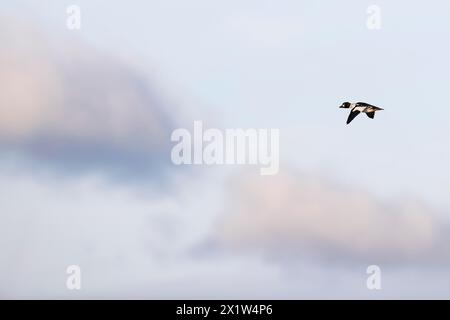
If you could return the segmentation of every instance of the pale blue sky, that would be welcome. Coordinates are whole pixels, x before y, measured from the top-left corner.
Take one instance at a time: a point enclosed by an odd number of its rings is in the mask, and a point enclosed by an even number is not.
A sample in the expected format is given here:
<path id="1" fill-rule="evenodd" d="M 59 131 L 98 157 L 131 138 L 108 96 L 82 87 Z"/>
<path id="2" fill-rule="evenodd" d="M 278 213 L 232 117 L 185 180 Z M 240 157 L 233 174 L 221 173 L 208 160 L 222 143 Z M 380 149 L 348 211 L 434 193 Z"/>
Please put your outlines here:
<path id="1" fill-rule="evenodd" d="M 121 1 L 78 1 L 82 11 L 82 31 L 76 34 L 96 47 L 145 67 L 170 86 L 171 94 L 215 114 L 223 127 L 278 127 L 282 129 L 283 161 L 304 169 L 329 170 L 340 178 L 364 185 L 377 193 L 412 192 L 426 197 L 438 205 L 450 206 L 447 195 L 450 190 L 450 174 L 446 167 L 450 159 L 447 137 L 449 132 L 446 87 L 450 73 L 448 59 L 450 48 L 447 41 L 449 30 L 448 14 L 450 7 L 447 1 L 435 1 L 427 5 L 409 1 L 377 2 L 382 11 L 382 30 L 372 32 L 366 28 L 366 9 L 372 2 L 351 1 L 341 2 L 329 1 L 316 4 L 294 1 L 230 1 L 220 4 L 207 1 L 137 1 L 125 6 Z M 14 4 L 16 12 L 34 17 L 64 40 L 69 41 L 73 35 L 65 29 L 63 12 L 67 4 L 56 0 L 30 4 L 28 0 Z M 372 122 L 360 118 L 348 128 L 342 125 L 347 115 L 336 107 L 345 100 L 361 100 L 381 106 L 386 110 Z"/>
<path id="2" fill-rule="evenodd" d="M 113 1 L 109 0 L 45 1 L 18 0 L 0 4 L 0 19 L 23 21 L 53 40 L 54 53 L 71 60 L 65 49 L 75 43 L 86 50 L 87 58 L 95 54 L 94 67 L 102 55 L 111 57 L 150 78 L 159 92 L 175 102 L 184 113 L 179 114 L 161 104 L 156 111 L 167 112 L 184 126 L 192 126 L 192 120 L 207 120 L 219 128 L 280 128 L 281 173 L 288 174 L 293 170 L 321 177 L 353 190 L 362 190 L 383 202 L 408 197 L 424 203 L 448 219 L 450 215 L 450 151 L 448 139 L 450 135 L 450 104 L 447 97 L 450 74 L 450 19 L 450 3 L 446 1 L 321 1 L 221 1 L 198 0 L 188 1 Z M 128 184 L 97 183 L 97 178 L 80 176 L 81 181 L 63 180 L 61 188 L 72 190 L 82 201 L 76 204 L 68 198 L 51 200 L 59 186 L 52 180 L 41 180 L 32 168 L 20 173 L 22 164 L 12 164 L 2 156 L 1 174 L 13 182 L 12 190 L 27 190 L 47 208 L 45 226 L 52 225 L 53 213 L 67 206 L 71 206 L 70 216 L 76 216 L 77 208 L 83 212 L 79 223 L 90 221 L 90 214 L 96 216 L 86 238 L 92 242 L 94 248 L 106 249 L 104 261 L 127 263 L 95 233 L 100 218 L 94 212 L 111 210 L 113 222 L 126 224 L 124 235 L 131 234 L 148 224 L 155 232 L 154 239 L 133 237 L 121 246 L 139 251 L 132 259 L 151 264 L 164 280 L 152 275 L 147 283 L 161 285 L 183 275 L 193 284 L 201 272 L 213 274 L 213 266 L 224 259 L 223 274 L 231 278 L 246 268 L 255 268 L 259 276 L 269 278 L 269 285 L 283 292 L 283 297 L 314 296 L 349 297 L 373 297 L 363 289 L 348 286 L 344 279 L 356 285 L 360 276 L 350 271 L 331 288 L 327 288 L 327 279 L 333 279 L 341 267 L 330 267 L 321 261 L 302 261 L 298 263 L 320 283 L 308 282 L 303 291 L 292 287 L 272 264 L 251 254 L 229 258 L 220 256 L 217 261 L 194 260 L 182 261 L 183 271 L 171 263 L 200 243 L 207 242 L 217 223 L 215 219 L 223 213 L 229 186 L 221 174 L 210 168 L 196 168 L 194 182 L 189 182 L 192 172 L 178 168 L 167 174 L 180 182 L 180 190 L 167 192 L 165 187 Z M 406 273 L 394 268 L 395 288 L 384 293 L 386 297 L 401 296 L 444 296 L 449 292 L 433 274 L 434 270 L 413 266 Z M 385 108 L 372 120 L 362 115 L 346 127 L 347 111 L 337 107 L 346 100 L 367 102 Z M 59 296 L 56 283 L 46 291 L 17 282 L 13 292 L 2 292 L 7 296 Z M 66 27 L 66 7 L 73 4 L 80 5 L 82 30 L 69 32 Z M 381 30 L 367 30 L 367 7 L 374 4 L 381 8 Z M 141 265 L 135 279 L 127 284 L 131 296 L 147 292 L 138 285 L 145 268 Z M 5 201 L 1 205 L 24 219 L 34 212 L 23 204 L 15 210 L 14 203 Z M 414 294 L 404 284 L 414 272 L 425 277 Z M 208 294 L 219 295 L 213 288 L 205 288 L 192 294 L 178 287 L 174 297 Z M 146 209 L 167 205 L 171 214 L 146 217 Z M 110 283 L 105 280 L 88 296 L 107 294 Z M 55 270 L 71 258 L 66 252 L 62 262 L 56 259 L 49 269 Z M 115 226 L 111 226 L 104 237 L 114 239 Z M 123 218 L 122 213 L 128 210 L 137 214 L 128 220 Z M 148 260 L 141 247 L 150 248 L 153 257 Z M 77 254 L 84 261 L 89 261 L 89 255 L 80 250 Z M 118 194 L 118 203 L 109 204 L 107 198 Z M 53 251 L 40 248 L 51 259 Z M 249 282 L 254 285 L 261 279 L 255 276 Z M 17 240 L 20 236 L 13 232 L 7 236 Z M 164 289 L 163 296 L 172 297 L 170 290 Z M 258 291 L 249 290 L 243 296 L 248 297 Z M 164 255 L 166 239 L 170 254 Z M 201 195 L 187 192 L 199 188 Z M 53 236 L 66 239 L 64 234 L 57 233 Z M 226 294 L 233 295 L 233 289 L 228 287 Z M 190 230 L 181 231 L 184 222 Z M 439 268 L 443 278 L 449 274 Z M 286 267 L 292 272 L 296 264 Z M 73 238 L 82 237 L 74 231 Z"/>

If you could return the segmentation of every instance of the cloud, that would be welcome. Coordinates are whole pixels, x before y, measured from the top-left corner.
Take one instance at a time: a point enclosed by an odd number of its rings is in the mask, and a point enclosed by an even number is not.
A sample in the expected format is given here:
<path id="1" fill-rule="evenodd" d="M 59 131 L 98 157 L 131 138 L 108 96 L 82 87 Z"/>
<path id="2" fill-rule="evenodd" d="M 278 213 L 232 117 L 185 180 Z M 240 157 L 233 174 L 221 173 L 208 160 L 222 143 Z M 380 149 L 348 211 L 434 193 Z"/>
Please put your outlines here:
<path id="1" fill-rule="evenodd" d="M 271 177 L 241 175 L 231 182 L 230 206 L 219 227 L 219 237 L 222 244 L 230 248 L 241 250 L 262 250 L 272 256 L 294 258 L 310 256 L 344 262 L 351 260 L 369 261 L 373 263 L 429 263 L 433 264 L 450 263 L 450 255 L 443 250 L 450 239 L 449 227 L 436 211 L 417 200 L 404 198 L 394 202 L 378 200 L 368 192 L 353 188 L 345 188 L 320 177 L 299 174 L 293 170 Z"/>
<path id="2" fill-rule="evenodd" d="M 180 188 L 187 193 L 180 197 L 179 193 L 169 194 L 137 184 L 112 184 L 97 176 L 79 176 L 67 180 L 33 176 L 22 170 L 20 174 L 0 171 L 0 190 L 2 197 L 0 204 L 0 298 L 57 298 L 80 299 L 84 298 L 197 299 L 217 298 L 264 299 L 332 298 L 435 298 L 448 297 L 448 273 L 445 269 L 427 268 L 388 268 L 383 266 L 383 290 L 377 292 L 366 290 L 366 265 L 359 263 L 344 265 L 325 263 L 316 259 L 293 261 L 288 266 L 273 263 L 257 252 L 220 252 L 200 257 L 190 254 L 191 246 L 204 240 L 214 226 L 212 213 L 221 207 L 221 202 L 216 199 L 214 189 L 218 185 L 209 179 L 201 181 L 179 180 L 176 185 L 183 186 L 189 184 L 192 188 Z M 82 291 L 69 291 L 65 285 L 67 279 L 66 268 L 74 263 L 82 268 Z"/>
<path id="3" fill-rule="evenodd" d="M 176 219 L 178 203 L 175 197 L 150 188 L 140 191 L 139 187 L 107 183 L 102 177 L 96 176 L 75 177 L 69 180 L 37 178 L 27 173 L 20 175 L 0 172 L 0 190 L 4 196 L 0 204 L 0 253 L 0 297 L 41 297 L 70 296 L 70 292 L 65 288 L 66 266 L 74 264 L 80 265 L 83 273 L 83 292 L 71 297 L 104 295 L 120 292 L 119 288 L 132 286 L 134 290 L 150 279 L 165 276 L 164 271 L 160 266 L 166 264 L 170 257 L 180 250 L 183 233 L 178 231 L 183 217 Z"/>
<path id="4" fill-rule="evenodd" d="M 142 174 L 149 170 L 155 172 L 154 168 L 159 167 L 167 160 L 170 132 L 176 121 L 174 116 L 168 114 L 172 106 L 156 85 L 135 69 L 123 62 L 101 53 L 69 37 L 55 41 L 39 31 L 34 26 L 12 20 L 1 19 L 0 24 L 0 88 L 0 150 L 18 151 L 33 158 L 62 168 L 79 169 L 104 169 L 117 173 L 137 173 Z"/>

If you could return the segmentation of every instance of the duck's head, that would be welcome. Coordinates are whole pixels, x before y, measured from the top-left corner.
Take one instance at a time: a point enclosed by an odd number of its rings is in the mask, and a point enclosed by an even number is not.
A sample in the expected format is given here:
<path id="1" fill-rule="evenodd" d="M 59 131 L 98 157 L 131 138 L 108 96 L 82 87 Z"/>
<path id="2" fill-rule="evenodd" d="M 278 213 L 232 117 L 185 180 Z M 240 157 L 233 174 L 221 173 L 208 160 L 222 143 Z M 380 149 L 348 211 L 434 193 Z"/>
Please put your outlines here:
<path id="1" fill-rule="evenodd" d="M 350 108 L 351 103 L 349 102 L 346 102 L 342 103 L 342 105 L 338 108 Z"/>

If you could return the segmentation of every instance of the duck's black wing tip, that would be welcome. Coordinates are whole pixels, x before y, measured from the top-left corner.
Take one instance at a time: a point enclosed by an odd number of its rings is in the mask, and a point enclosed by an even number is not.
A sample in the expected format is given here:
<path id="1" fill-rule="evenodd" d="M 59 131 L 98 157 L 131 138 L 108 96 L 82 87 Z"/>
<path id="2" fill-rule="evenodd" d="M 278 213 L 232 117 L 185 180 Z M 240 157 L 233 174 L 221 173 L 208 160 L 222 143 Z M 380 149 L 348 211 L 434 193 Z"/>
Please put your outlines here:
<path id="1" fill-rule="evenodd" d="M 369 118 L 374 119 L 375 114 L 374 110 L 373 112 L 368 112 L 366 113 Z"/>
<path id="2" fill-rule="evenodd" d="M 359 111 L 353 110 L 355 111 L 351 111 L 348 117 L 347 121 L 347 125 L 361 112 Z"/>

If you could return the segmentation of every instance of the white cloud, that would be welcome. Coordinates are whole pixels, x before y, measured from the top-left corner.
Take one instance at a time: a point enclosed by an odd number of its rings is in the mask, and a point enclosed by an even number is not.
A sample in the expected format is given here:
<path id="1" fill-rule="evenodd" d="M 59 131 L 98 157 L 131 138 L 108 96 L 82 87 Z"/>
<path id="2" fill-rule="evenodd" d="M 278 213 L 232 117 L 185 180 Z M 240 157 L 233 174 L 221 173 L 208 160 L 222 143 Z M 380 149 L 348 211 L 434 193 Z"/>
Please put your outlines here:
<path id="1" fill-rule="evenodd" d="M 123 62 L 107 56 L 72 38 L 50 39 L 33 26 L 13 20 L 1 20 L 0 71 L 0 148 L 18 150 L 46 162 L 73 168 L 93 167 L 114 167 L 114 171 L 135 171 L 143 172 L 164 162 L 169 149 L 171 128 L 175 127 L 176 117 L 171 110 L 172 106 L 158 87 L 142 74 Z"/>
<path id="2" fill-rule="evenodd" d="M 319 177 L 298 174 L 294 171 L 287 171 L 274 177 L 262 177 L 243 175 L 233 181 L 231 187 L 230 205 L 220 225 L 220 239 L 226 245 L 237 249 L 262 250 L 272 255 L 295 258 L 309 256 L 334 259 L 343 261 L 354 260 L 394 263 L 449 263 L 450 255 L 441 252 L 450 237 L 448 224 L 439 218 L 438 213 L 420 201 L 405 198 L 391 203 L 377 200 L 366 191 L 353 188 L 345 188 Z"/>
<path id="3" fill-rule="evenodd" d="M 62 95 L 61 83 L 56 66 L 50 59 L 50 51 L 41 35 L 30 26 L 23 24 L 19 24 L 15 21 L 1 19 L 0 24 L 0 35 L 2 39 L 0 46 L 0 85 L 2 89 L 0 95 L 0 139 L 6 139 L 23 138 L 31 134 L 49 120 L 51 112 L 56 109 L 61 102 Z"/>

